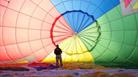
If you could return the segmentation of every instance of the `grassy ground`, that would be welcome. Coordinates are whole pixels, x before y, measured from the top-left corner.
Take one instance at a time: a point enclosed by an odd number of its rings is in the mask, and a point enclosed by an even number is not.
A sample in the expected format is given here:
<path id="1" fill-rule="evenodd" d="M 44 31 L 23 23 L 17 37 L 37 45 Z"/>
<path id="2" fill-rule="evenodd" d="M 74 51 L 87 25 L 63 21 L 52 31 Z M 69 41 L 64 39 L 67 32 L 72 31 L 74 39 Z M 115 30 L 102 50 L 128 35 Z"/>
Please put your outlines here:
<path id="1" fill-rule="evenodd" d="M 97 65 L 90 63 L 65 63 L 63 67 L 65 69 L 71 69 L 69 70 L 74 69 L 92 69 L 101 70 L 105 69 L 109 69 L 111 68 L 107 67 Z"/>
<path id="2" fill-rule="evenodd" d="M 62 68 L 48 69 L 44 69 L 40 71 L 34 70 L 36 71 L 32 70 L 28 70 L 32 66 L 43 66 L 47 67 L 51 64 L 47 63 L 45 64 L 46 63 L 39 64 L 35 63 L 37 64 L 31 64 L 28 66 L 26 63 L 25 66 L 29 67 L 29 68 L 24 67 L 24 65 L 23 64 L 17 65 L 8 65 L 0 66 L 0 77 L 138 77 L 138 70 L 124 69 L 123 70 L 119 68 L 113 68 L 101 66 L 90 63 L 64 63 L 64 66 Z M 52 63 L 53 67 L 55 64 Z M 11 69 L 10 71 L 7 69 Z"/>

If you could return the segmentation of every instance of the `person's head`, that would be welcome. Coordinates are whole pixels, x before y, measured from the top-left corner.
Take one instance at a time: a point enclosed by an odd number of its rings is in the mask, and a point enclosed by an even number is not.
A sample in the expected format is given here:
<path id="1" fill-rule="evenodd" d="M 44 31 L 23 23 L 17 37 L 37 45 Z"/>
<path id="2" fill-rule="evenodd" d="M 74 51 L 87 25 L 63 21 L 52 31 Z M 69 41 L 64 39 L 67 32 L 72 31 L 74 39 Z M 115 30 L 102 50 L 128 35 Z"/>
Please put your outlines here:
<path id="1" fill-rule="evenodd" d="M 56 45 L 57 48 L 59 48 L 59 45 Z"/>

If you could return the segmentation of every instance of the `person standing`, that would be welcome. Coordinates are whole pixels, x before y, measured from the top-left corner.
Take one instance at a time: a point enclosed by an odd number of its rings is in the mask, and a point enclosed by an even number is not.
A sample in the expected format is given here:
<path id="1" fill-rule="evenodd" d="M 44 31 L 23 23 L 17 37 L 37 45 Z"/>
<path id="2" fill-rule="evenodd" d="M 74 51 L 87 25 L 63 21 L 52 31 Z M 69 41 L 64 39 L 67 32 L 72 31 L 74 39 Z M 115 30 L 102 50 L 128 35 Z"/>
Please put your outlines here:
<path id="1" fill-rule="evenodd" d="M 56 66 L 58 67 L 62 67 L 63 66 L 62 59 L 62 55 L 61 57 L 62 51 L 59 47 L 59 45 L 56 45 L 56 47 L 54 51 L 54 53 L 56 56 Z"/>

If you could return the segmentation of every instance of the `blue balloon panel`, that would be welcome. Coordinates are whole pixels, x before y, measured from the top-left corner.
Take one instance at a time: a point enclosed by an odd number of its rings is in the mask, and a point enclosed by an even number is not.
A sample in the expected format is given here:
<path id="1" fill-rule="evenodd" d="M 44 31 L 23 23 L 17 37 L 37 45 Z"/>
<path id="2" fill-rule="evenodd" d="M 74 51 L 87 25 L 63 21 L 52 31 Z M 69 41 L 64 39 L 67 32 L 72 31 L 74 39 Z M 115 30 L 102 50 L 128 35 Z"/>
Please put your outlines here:
<path id="1" fill-rule="evenodd" d="M 94 16 L 95 19 L 97 19 L 107 12 L 111 10 L 111 9 L 115 7 L 120 3 L 119 0 L 51 0 L 51 1 L 56 8 L 58 12 L 59 11 L 62 14 L 67 11 L 78 10 L 80 10 L 89 14 L 90 15 Z M 90 25 L 94 22 L 91 18 L 84 14 L 79 12 L 76 13 L 74 12 L 66 14 L 65 13 L 64 17 L 66 21 L 74 31 L 74 32 L 78 32 L 77 33 L 81 31 Z"/>

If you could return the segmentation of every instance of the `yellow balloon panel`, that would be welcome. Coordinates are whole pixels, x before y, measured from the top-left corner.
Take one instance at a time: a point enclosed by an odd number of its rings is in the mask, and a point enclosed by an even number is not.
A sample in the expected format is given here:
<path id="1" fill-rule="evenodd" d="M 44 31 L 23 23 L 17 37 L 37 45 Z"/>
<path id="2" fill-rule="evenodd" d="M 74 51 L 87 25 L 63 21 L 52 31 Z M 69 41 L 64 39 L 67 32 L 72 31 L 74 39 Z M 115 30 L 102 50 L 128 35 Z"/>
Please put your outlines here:
<path id="1" fill-rule="evenodd" d="M 91 54 L 83 43 L 79 38 L 77 35 L 75 35 L 63 41 L 59 44 L 59 46 L 62 50 L 63 51 L 62 55 L 62 59 L 64 63 L 69 62 L 93 62 L 94 60 L 92 54 L 92 52 Z M 42 62 L 55 62 L 55 56 L 54 52 L 53 52 L 49 54 Z"/>
<path id="2" fill-rule="evenodd" d="M 71 55 L 67 55 L 67 54 L 63 52 L 62 55 L 62 59 L 64 63 L 73 62 L 94 62 L 93 56 L 92 56 L 90 52 L 83 53 L 81 54 Z M 42 62 L 54 63 L 56 59 L 55 58 L 55 54 L 53 52 L 47 56 Z"/>
<path id="3" fill-rule="evenodd" d="M 87 48 L 86 47 L 83 43 L 79 38 L 77 35 L 75 35 L 61 42 L 59 45 L 63 52 L 64 52 L 69 55 L 79 54 L 83 53 L 88 52 Z"/>

